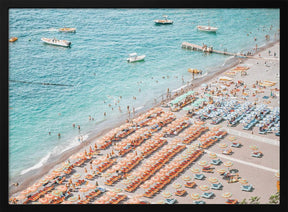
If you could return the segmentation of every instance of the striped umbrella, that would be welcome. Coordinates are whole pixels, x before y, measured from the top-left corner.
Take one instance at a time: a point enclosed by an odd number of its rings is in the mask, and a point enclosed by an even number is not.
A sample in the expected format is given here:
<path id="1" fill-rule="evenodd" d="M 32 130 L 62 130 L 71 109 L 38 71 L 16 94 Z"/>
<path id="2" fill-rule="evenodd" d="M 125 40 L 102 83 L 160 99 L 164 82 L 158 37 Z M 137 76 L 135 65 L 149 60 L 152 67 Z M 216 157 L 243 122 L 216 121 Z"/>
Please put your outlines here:
<path id="1" fill-rule="evenodd" d="M 21 194 L 26 195 L 32 192 L 31 191 L 31 190 L 25 189 L 27 190 L 23 190 L 21 193 Z"/>
<path id="2" fill-rule="evenodd" d="M 48 198 L 44 197 L 43 197 L 38 200 L 41 204 L 49 204 L 50 200 Z"/>
<path id="3" fill-rule="evenodd" d="M 229 161 L 227 161 L 223 163 L 224 166 L 229 167 L 233 166 L 233 162 Z"/>
<path id="4" fill-rule="evenodd" d="M 162 196 L 165 198 L 168 198 L 172 196 L 173 195 L 169 192 L 167 191 L 163 191 L 165 192 L 162 192 Z"/>
<path id="5" fill-rule="evenodd" d="M 190 181 L 191 179 L 191 177 L 187 175 L 186 175 L 181 178 L 185 181 Z"/>
<path id="6" fill-rule="evenodd" d="M 62 195 L 62 192 L 58 190 L 54 190 L 50 193 L 54 196 L 58 196 L 58 197 Z"/>
<path id="7" fill-rule="evenodd" d="M 33 193 L 33 192 L 37 191 L 38 187 L 34 186 L 32 186 L 26 189 L 28 190 Z"/>
<path id="8" fill-rule="evenodd" d="M 198 193 L 194 193 L 190 195 L 193 200 L 197 200 L 200 199 L 200 195 Z"/>
<path id="9" fill-rule="evenodd" d="M 221 148 L 226 148 L 228 145 L 225 143 L 220 143 L 219 146 Z"/>
<path id="10" fill-rule="evenodd" d="M 210 177 L 209 176 L 208 181 L 212 183 L 217 183 L 218 181 L 219 180 L 215 177 Z"/>
<path id="11" fill-rule="evenodd" d="M 73 179 L 77 179 L 81 177 L 81 174 L 80 173 L 76 173 L 72 175 L 72 177 Z"/>
<path id="12" fill-rule="evenodd" d="M 176 182 L 174 184 L 173 182 L 173 186 L 172 184 L 173 188 L 178 189 L 182 187 L 182 185 L 180 183 Z"/>
<path id="13" fill-rule="evenodd" d="M 201 185 L 199 186 L 200 190 L 205 191 L 209 190 L 211 188 L 209 186 L 205 185 Z"/>
<path id="14" fill-rule="evenodd" d="M 66 185 L 60 185 L 56 187 L 56 189 L 62 192 L 65 192 L 67 189 Z"/>
<path id="15" fill-rule="evenodd" d="M 223 198 L 229 198 L 233 195 L 232 194 L 231 192 L 226 192 L 221 195 Z"/>
<path id="16" fill-rule="evenodd" d="M 218 169 L 217 172 L 221 174 L 225 173 L 227 171 L 224 169 Z"/>
<path id="17" fill-rule="evenodd" d="M 203 160 L 201 161 L 200 162 L 199 160 L 198 165 L 203 166 L 205 166 L 209 163 L 207 161 Z"/>
<path id="18" fill-rule="evenodd" d="M 69 197 L 68 200 L 68 201 L 73 202 L 77 201 L 78 199 L 78 197 L 76 196 L 71 196 L 73 197 Z"/>
<path id="19" fill-rule="evenodd" d="M 194 167 L 190 169 L 192 170 L 191 171 L 194 173 L 200 173 L 200 169 L 198 167 Z"/>
<path id="20" fill-rule="evenodd" d="M 210 154 L 209 152 L 209 157 L 215 159 L 213 158 L 217 158 L 217 157 L 216 153 L 212 152 Z"/>
<path id="21" fill-rule="evenodd" d="M 56 197 L 51 193 L 49 193 L 44 196 L 45 197 L 49 199 L 52 199 Z"/>
<path id="22" fill-rule="evenodd" d="M 119 193 L 123 190 L 120 188 L 114 188 L 112 191 L 116 193 Z"/>

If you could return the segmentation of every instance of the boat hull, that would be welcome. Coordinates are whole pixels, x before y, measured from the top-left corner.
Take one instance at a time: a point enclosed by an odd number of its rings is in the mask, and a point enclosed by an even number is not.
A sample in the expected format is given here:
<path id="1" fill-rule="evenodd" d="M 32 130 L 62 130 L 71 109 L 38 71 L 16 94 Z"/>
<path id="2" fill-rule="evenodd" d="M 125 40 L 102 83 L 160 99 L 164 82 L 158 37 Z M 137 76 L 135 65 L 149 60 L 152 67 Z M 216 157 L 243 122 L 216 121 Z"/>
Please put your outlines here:
<path id="1" fill-rule="evenodd" d="M 157 25 L 166 25 L 173 24 L 173 21 L 171 20 L 156 20 L 153 22 Z"/>
<path id="2" fill-rule="evenodd" d="M 127 61 L 130 63 L 144 61 L 145 57 L 145 55 L 141 55 L 143 56 L 138 56 L 135 58 L 127 58 Z"/>
<path id="3" fill-rule="evenodd" d="M 219 29 L 215 27 L 203 26 L 197 26 L 197 29 L 200 31 L 211 32 L 215 32 Z"/>
<path id="4" fill-rule="evenodd" d="M 60 42 L 53 42 L 52 39 L 45 38 L 41 38 L 42 41 L 47 44 L 57 46 L 66 47 L 70 47 L 71 43 L 70 41 L 61 40 L 57 40 Z"/>
<path id="5" fill-rule="evenodd" d="M 68 32 L 75 33 L 76 32 L 76 28 L 61 28 L 57 31 L 62 32 Z"/>

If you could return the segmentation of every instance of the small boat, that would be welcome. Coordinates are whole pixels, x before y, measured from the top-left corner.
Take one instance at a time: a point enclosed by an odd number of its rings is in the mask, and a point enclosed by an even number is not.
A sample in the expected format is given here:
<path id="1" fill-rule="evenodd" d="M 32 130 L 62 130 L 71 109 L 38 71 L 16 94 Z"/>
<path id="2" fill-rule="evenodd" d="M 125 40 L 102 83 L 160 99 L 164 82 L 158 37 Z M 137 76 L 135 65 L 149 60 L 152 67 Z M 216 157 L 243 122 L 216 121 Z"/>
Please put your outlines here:
<path id="1" fill-rule="evenodd" d="M 71 43 L 70 41 L 64 40 L 60 40 L 53 38 L 54 39 L 45 38 L 41 38 L 42 41 L 48 44 L 57 46 L 70 47 Z"/>
<path id="2" fill-rule="evenodd" d="M 173 21 L 172 20 L 168 20 L 167 18 L 168 16 L 167 15 L 163 15 L 163 17 L 166 19 L 162 20 L 154 20 L 155 24 L 164 24 L 162 25 L 167 24 L 173 24 Z"/>
<path id="3" fill-rule="evenodd" d="M 18 38 L 16 37 L 11 37 L 9 40 L 9 42 L 14 42 L 18 40 Z"/>
<path id="4" fill-rule="evenodd" d="M 209 26 L 199 26 L 201 25 L 197 26 L 197 29 L 201 31 L 210 32 L 215 32 L 219 29 L 218 28 Z"/>
<path id="5" fill-rule="evenodd" d="M 62 32 L 76 32 L 76 28 L 61 28 L 57 31 Z"/>
<path id="6" fill-rule="evenodd" d="M 129 62 L 134 62 L 143 61 L 146 56 L 145 55 L 137 56 L 137 53 L 133 53 L 129 55 L 129 59 L 128 57 L 127 60 Z"/>

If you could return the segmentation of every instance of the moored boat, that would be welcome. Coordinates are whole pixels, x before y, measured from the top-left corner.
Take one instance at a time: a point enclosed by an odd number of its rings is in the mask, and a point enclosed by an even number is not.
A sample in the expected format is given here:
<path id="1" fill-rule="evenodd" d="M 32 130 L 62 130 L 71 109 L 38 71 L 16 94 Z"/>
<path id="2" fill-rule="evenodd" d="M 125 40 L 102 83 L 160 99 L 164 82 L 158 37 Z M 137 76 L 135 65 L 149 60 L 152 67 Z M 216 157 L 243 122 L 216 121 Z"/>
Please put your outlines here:
<path id="1" fill-rule="evenodd" d="M 197 28 L 198 30 L 208 32 L 215 32 L 219 29 L 218 28 L 209 26 L 202 26 L 198 25 Z"/>
<path id="2" fill-rule="evenodd" d="M 144 55 L 138 56 L 137 53 L 133 53 L 129 55 L 129 59 L 128 57 L 127 60 L 129 62 L 134 62 L 143 61 L 146 56 Z"/>
<path id="3" fill-rule="evenodd" d="M 41 38 L 41 39 L 43 42 L 48 44 L 57 46 L 70 47 L 71 43 L 70 41 L 64 40 L 60 40 L 53 38 L 54 39 L 46 38 Z"/>
<path id="4" fill-rule="evenodd" d="M 62 32 L 76 32 L 76 28 L 61 28 L 57 31 Z"/>
<path id="5" fill-rule="evenodd" d="M 168 16 L 167 15 L 163 15 L 163 17 L 166 19 L 162 20 L 154 20 L 155 24 L 164 24 L 162 25 L 167 24 L 173 24 L 173 21 L 172 20 L 168 20 L 167 18 Z"/>
<path id="6" fill-rule="evenodd" d="M 16 37 L 11 37 L 9 40 L 9 42 L 14 42 L 19 39 Z"/>

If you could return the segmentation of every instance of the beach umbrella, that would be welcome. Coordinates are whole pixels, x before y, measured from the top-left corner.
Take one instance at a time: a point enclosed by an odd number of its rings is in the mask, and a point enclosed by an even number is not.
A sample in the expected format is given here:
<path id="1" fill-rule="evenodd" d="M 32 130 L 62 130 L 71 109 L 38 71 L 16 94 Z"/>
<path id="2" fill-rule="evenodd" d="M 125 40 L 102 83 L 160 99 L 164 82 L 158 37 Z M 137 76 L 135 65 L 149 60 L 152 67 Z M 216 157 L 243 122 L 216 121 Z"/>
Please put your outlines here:
<path id="1" fill-rule="evenodd" d="M 32 186 L 26 189 L 27 190 L 28 190 L 33 193 L 33 192 L 37 191 L 38 187 L 34 186 Z"/>
<path id="2" fill-rule="evenodd" d="M 31 190 L 25 189 L 27 190 L 23 190 L 21 193 L 21 194 L 26 195 L 32 192 L 31 191 Z"/>
<path id="3" fill-rule="evenodd" d="M 43 178 L 49 180 L 55 179 L 53 178 L 56 176 L 53 175 L 47 175 Z"/>
<path id="4" fill-rule="evenodd" d="M 258 150 L 258 147 L 255 145 L 250 145 L 249 148 L 253 150 Z"/>
<path id="5" fill-rule="evenodd" d="M 95 165 L 97 165 L 101 163 L 102 161 L 100 159 L 97 159 L 93 160 L 92 164 Z"/>
<path id="6" fill-rule="evenodd" d="M 181 178 L 185 181 L 190 181 L 191 179 L 191 177 L 187 175 L 186 175 Z"/>
<path id="7" fill-rule="evenodd" d="M 212 152 L 210 154 L 209 152 L 209 157 L 212 158 L 217 158 L 217 157 L 216 153 Z"/>
<path id="8" fill-rule="evenodd" d="M 207 161 L 203 160 L 201 161 L 200 162 L 199 160 L 198 165 L 203 166 L 205 166 L 209 163 Z"/>
<path id="9" fill-rule="evenodd" d="M 119 193 L 123 190 L 120 188 L 114 188 L 112 191 L 116 193 Z"/>
<path id="10" fill-rule="evenodd" d="M 180 183 L 176 182 L 174 183 L 173 183 L 172 187 L 176 189 L 178 189 L 182 187 L 182 185 Z"/>
<path id="11" fill-rule="evenodd" d="M 76 196 L 71 196 L 73 197 L 69 197 L 68 200 L 68 201 L 73 202 L 77 201 L 78 199 L 78 197 Z"/>
<path id="12" fill-rule="evenodd" d="M 129 174 L 129 176 L 127 176 L 127 179 L 132 180 L 136 178 L 136 176 L 134 175 Z"/>
<path id="13" fill-rule="evenodd" d="M 85 186 L 89 189 L 96 189 L 97 186 L 94 184 L 88 184 Z"/>
<path id="14" fill-rule="evenodd" d="M 221 148 L 226 148 L 228 145 L 225 143 L 220 143 L 219 146 Z"/>
<path id="15" fill-rule="evenodd" d="M 156 175 L 152 177 L 151 180 L 155 182 L 159 182 L 160 178 L 160 177 Z"/>
<path id="16" fill-rule="evenodd" d="M 44 196 L 49 199 L 54 199 L 56 197 L 51 193 L 49 193 Z"/>
<path id="17" fill-rule="evenodd" d="M 73 179 L 77 179 L 81 177 L 81 174 L 80 173 L 76 173 L 72 175 L 72 177 Z"/>
<path id="18" fill-rule="evenodd" d="M 98 199 L 100 200 L 103 200 L 105 203 L 110 200 L 110 197 L 106 195 L 102 196 Z"/>
<path id="19" fill-rule="evenodd" d="M 79 191 L 84 193 L 90 190 L 88 189 L 90 188 L 84 187 L 82 188 L 80 188 Z"/>
<path id="20" fill-rule="evenodd" d="M 43 184 L 39 183 L 37 183 L 33 184 L 34 187 L 38 187 L 38 188 Z"/>
<path id="21" fill-rule="evenodd" d="M 162 195 L 164 198 L 168 198 L 172 196 L 172 194 L 168 191 L 164 191 L 163 193 L 162 191 Z"/>
<path id="22" fill-rule="evenodd" d="M 221 174 L 225 173 L 227 171 L 224 169 L 218 169 L 217 172 Z"/>
<path id="23" fill-rule="evenodd" d="M 248 181 L 245 179 L 242 178 L 238 180 L 241 184 L 248 184 Z"/>
<path id="24" fill-rule="evenodd" d="M 191 171 L 194 173 L 200 173 L 200 169 L 198 167 L 194 167 L 190 169 L 192 170 Z"/>
<path id="25" fill-rule="evenodd" d="M 46 197 L 42 197 L 41 199 L 40 197 L 38 201 L 42 204 L 49 204 L 50 202 L 51 201 L 47 198 Z"/>
<path id="26" fill-rule="evenodd" d="M 17 196 L 16 197 L 17 200 L 22 200 L 26 199 L 26 195 L 22 194 L 21 194 Z"/>
<path id="27" fill-rule="evenodd" d="M 110 197 L 114 197 L 118 194 L 117 193 L 113 191 L 109 191 L 105 193 L 105 194 Z"/>
<path id="28" fill-rule="evenodd" d="M 209 186 L 205 185 L 201 185 L 199 186 L 200 190 L 205 191 L 209 190 L 211 188 Z"/>
<path id="29" fill-rule="evenodd" d="M 190 195 L 193 200 L 197 200 L 200 199 L 200 195 L 198 193 L 194 193 Z"/>
<path id="30" fill-rule="evenodd" d="M 131 180 L 129 179 L 124 179 L 120 182 L 125 185 L 130 184 Z"/>
<path id="31" fill-rule="evenodd" d="M 231 141 L 237 140 L 236 139 L 236 137 L 234 136 L 230 136 L 227 138 Z"/>
<path id="32" fill-rule="evenodd" d="M 57 190 L 63 192 L 65 192 L 68 188 L 67 189 L 66 185 L 60 185 L 56 187 Z"/>
<path id="33" fill-rule="evenodd" d="M 215 177 L 210 177 L 209 176 L 208 181 L 212 183 L 217 183 L 218 181 L 219 180 Z"/>
<path id="34" fill-rule="evenodd" d="M 44 178 L 40 180 L 39 183 L 43 184 L 41 185 L 48 183 L 49 180 Z"/>
<path id="35" fill-rule="evenodd" d="M 222 164 L 226 167 L 231 167 L 233 164 L 233 162 L 229 161 L 227 161 Z"/>
<path id="36" fill-rule="evenodd" d="M 54 196 L 57 196 L 58 197 L 62 195 L 62 192 L 58 190 L 54 190 L 50 193 Z"/>
<path id="37" fill-rule="evenodd" d="M 229 198 L 233 195 L 232 194 L 231 192 L 226 192 L 221 195 L 223 198 Z"/>

